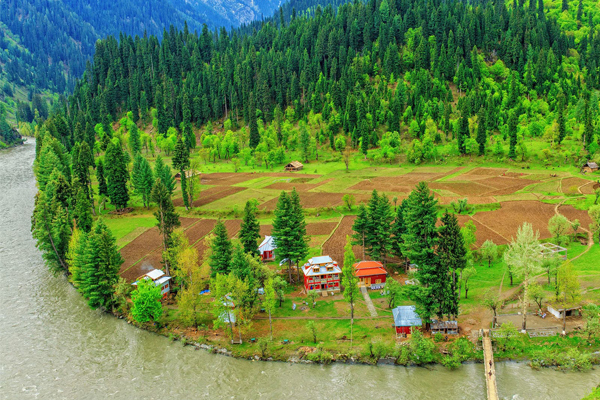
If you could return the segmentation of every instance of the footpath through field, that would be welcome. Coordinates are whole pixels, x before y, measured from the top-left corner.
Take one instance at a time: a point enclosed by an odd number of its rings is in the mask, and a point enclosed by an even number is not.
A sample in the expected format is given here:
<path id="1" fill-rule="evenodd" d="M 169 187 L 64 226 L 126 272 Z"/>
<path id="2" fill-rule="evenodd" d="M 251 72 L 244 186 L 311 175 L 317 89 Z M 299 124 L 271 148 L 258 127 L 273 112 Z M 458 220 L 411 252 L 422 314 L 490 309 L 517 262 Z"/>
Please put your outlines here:
<path id="1" fill-rule="evenodd" d="M 361 286 L 361 291 L 366 304 L 369 311 L 372 317 L 377 317 L 378 315 L 373 303 L 369 295 L 365 286 Z"/>

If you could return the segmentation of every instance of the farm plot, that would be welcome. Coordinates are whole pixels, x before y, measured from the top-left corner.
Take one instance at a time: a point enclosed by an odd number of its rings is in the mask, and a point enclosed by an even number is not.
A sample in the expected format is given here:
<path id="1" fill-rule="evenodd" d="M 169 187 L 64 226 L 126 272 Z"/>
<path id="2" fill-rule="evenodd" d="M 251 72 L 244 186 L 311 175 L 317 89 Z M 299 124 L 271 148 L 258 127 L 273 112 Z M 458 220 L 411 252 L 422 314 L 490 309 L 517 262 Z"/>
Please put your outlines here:
<path id="1" fill-rule="evenodd" d="M 201 184 L 204 185 L 229 186 L 241 183 L 256 177 L 256 174 L 246 173 L 212 173 L 208 174 L 203 174 L 201 177 Z"/>
<path id="2" fill-rule="evenodd" d="M 473 221 L 477 229 L 476 232 L 476 239 L 475 246 L 479 247 L 487 240 L 492 240 L 496 245 L 507 244 L 509 241 L 510 237 L 506 238 L 502 236 L 495 232 L 485 225 L 469 216 L 465 215 L 458 215 L 457 217 L 460 225 L 463 226 L 469 221 Z"/>
<path id="3" fill-rule="evenodd" d="M 444 190 L 449 191 L 455 193 L 460 196 L 468 197 L 473 196 L 482 196 L 495 189 L 475 182 L 433 182 L 429 184 L 430 189 L 439 190 Z"/>
<path id="4" fill-rule="evenodd" d="M 562 179 L 561 184 L 562 192 L 566 194 L 574 194 L 579 193 L 579 187 L 586 185 L 591 188 L 593 184 L 592 181 L 576 177 L 569 177 L 571 178 Z M 594 192 L 590 191 L 590 194 Z M 583 193 L 583 187 L 582 190 Z"/>
<path id="5" fill-rule="evenodd" d="M 334 207 L 342 204 L 343 193 L 327 193 L 305 192 L 299 192 L 301 204 L 305 208 Z M 275 210 L 278 198 L 274 198 L 258 206 L 261 210 L 265 209 L 269 211 Z"/>
<path id="6" fill-rule="evenodd" d="M 229 196 L 241 192 L 247 189 L 243 187 L 229 186 L 216 186 L 200 192 L 197 196 L 200 197 L 192 203 L 194 207 L 199 207 L 213 202 L 224 198 Z M 183 206 L 183 198 L 173 200 L 173 204 L 177 207 Z"/>
<path id="7" fill-rule="evenodd" d="M 188 239 L 190 244 L 194 244 L 206 235 L 211 232 L 216 224 L 216 220 L 212 219 L 203 219 L 198 221 L 195 225 L 185 231 L 185 233 Z"/>
<path id="8" fill-rule="evenodd" d="M 295 188 L 297 192 L 298 191 L 308 191 L 316 188 L 328 182 L 328 180 L 322 182 L 316 183 L 294 182 L 295 179 L 289 182 L 276 182 L 270 185 L 265 187 L 265 189 L 270 189 L 290 191 Z"/>
<path id="9" fill-rule="evenodd" d="M 587 211 L 577 209 L 570 205 L 561 205 L 559 208 L 559 212 L 566 217 L 571 221 L 578 219 L 581 224 L 582 228 L 588 229 L 592 221 Z"/>
<path id="10" fill-rule="evenodd" d="M 500 176 L 506 173 L 508 169 L 496 168 L 486 168 L 478 167 L 480 168 L 475 168 L 460 175 L 456 177 L 449 179 L 449 181 L 460 180 L 471 180 L 484 179 L 496 176 Z"/>
<path id="11" fill-rule="evenodd" d="M 306 227 L 307 235 L 312 236 L 326 235 L 330 235 L 337 225 L 337 222 L 311 222 L 313 223 L 308 223 Z M 260 225 L 260 234 L 261 238 L 268 235 L 271 235 L 272 231 L 272 225 Z"/>
<path id="12" fill-rule="evenodd" d="M 242 220 L 227 220 L 223 222 L 227 230 L 228 234 L 228 235 L 230 239 L 234 237 L 239 231 L 241 227 Z"/>
<path id="13" fill-rule="evenodd" d="M 551 238 L 551 235 L 547 228 L 549 219 L 554 215 L 554 205 L 544 203 L 536 201 L 512 201 L 501 203 L 501 209 L 497 210 L 477 213 L 471 218 L 477 222 L 479 222 L 506 239 L 510 239 L 516 236 L 518 228 L 525 222 L 531 223 L 533 227 L 534 231 L 539 231 L 541 239 Z"/>
<path id="14" fill-rule="evenodd" d="M 376 177 L 368 180 L 364 180 L 350 187 L 349 189 L 354 190 L 364 190 L 368 191 L 377 190 L 382 190 L 390 192 L 406 193 L 410 193 L 414 186 L 415 185 L 401 184 L 390 182 L 390 178 L 380 177 Z"/>
<path id="15" fill-rule="evenodd" d="M 344 248 L 346 241 L 346 236 L 353 234 L 352 226 L 356 217 L 354 216 L 344 216 L 338 227 L 333 234 L 323 245 L 323 255 L 329 255 L 333 260 L 338 262 L 340 266 L 343 266 Z M 360 246 L 354 246 L 353 250 L 358 260 L 362 254 L 362 250 Z"/>
<path id="16" fill-rule="evenodd" d="M 494 197 L 488 196 L 468 196 L 468 202 L 470 205 L 485 204 L 489 204 L 498 202 Z M 451 202 L 455 202 L 463 197 L 440 196 L 438 199 L 439 204 L 446 205 L 450 204 Z"/>

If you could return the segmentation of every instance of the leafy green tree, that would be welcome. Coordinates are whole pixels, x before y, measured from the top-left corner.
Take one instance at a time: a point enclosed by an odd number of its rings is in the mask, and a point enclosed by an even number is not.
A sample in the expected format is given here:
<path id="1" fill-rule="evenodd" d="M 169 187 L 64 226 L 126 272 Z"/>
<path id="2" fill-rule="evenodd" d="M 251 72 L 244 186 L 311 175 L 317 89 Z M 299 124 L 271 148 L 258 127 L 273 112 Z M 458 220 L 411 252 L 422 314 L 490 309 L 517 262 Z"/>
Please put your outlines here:
<path id="1" fill-rule="evenodd" d="M 533 231 L 532 225 L 528 223 L 524 223 L 518 230 L 516 240 L 510 243 L 504 254 L 504 260 L 506 264 L 510 266 L 515 275 L 522 278 L 524 290 L 523 298 L 528 298 L 528 291 L 530 283 L 530 279 L 541 271 L 541 260 L 539 256 L 539 247 L 538 234 Z M 522 301 L 522 330 L 526 331 L 526 301 Z"/>
<path id="2" fill-rule="evenodd" d="M 491 267 L 491 263 L 498 257 L 498 246 L 491 240 L 486 240 L 481 247 L 480 250 L 481 255 L 483 259 L 487 260 L 489 269 Z"/>
<path id="3" fill-rule="evenodd" d="M 134 320 L 140 323 L 150 322 L 159 320 L 163 313 L 162 305 L 160 301 L 162 296 L 160 287 L 155 285 L 154 282 L 148 279 L 142 279 L 137 283 L 137 287 L 133 292 L 131 297 L 132 297 L 133 306 L 131 314 Z"/>
<path id="4" fill-rule="evenodd" d="M 472 266 L 470 266 L 466 268 L 465 267 L 461 275 L 461 277 L 464 283 L 465 291 L 465 299 L 469 298 L 468 297 L 468 294 L 469 286 L 468 286 L 470 278 L 477 274 L 477 270 Z"/>
<path id="5" fill-rule="evenodd" d="M 548 225 L 548 229 L 553 236 L 555 241 L 557 245 L 560 245 L 567 240 L 566 239 L 567 232 L 571 229 L 571 224 L 565 216 L 561 214 L 556 214 L 549 220 Z"/>
<path id="6" fill-rule="evenodd" d="M 484 296 L 483 304 L 493 312 L 492 328 L 495 328 L 496 326 L 497 311 L 502 305 L 502 301 L 499 296 L 497 290 L 493 289 L 489 289 Z"/>
<path id="7" fill-rule="evenodd" d="M 129 195 L 127 187 L 127 183 L 129 176 L 125 159 L 121 146 L 111 141 L 108 145 L 105 157 L 105 170 L 107 182 L 108 196 L 110 199 L 112 204 L 119 210 L 126 208 L 129 200 Z"/>
<path id="8" fill-rule="evenodd" d="M 213 231 L 214 237 L 212 241 L 211 248 L 212 250 L 210 259 L 211 275 L 213 278 L 218 274 L 227 274 L 231 271 L 232 251 L 232 244 L 228 237 L 227 229 L 226 228 L 222 221 L 218 221 Z"/>
<path id="9" fill-rule="evenodd" d="M 247 200 L 245 207 L 239 237 L 244 249 L 244 252 L 249 253 L 254 255 L 258 255 L 258 240 L 260 237 L 260 225 L 256 216 L 257 209 L 256 200 Z"/>
<path id="10" fill-rule="evenodd" d="M 403 252 L 403 245 L 404 241 L 403 236 L 406 232 L 406 226 L 404 222 L 404 214 L 406 207 L 406 200 L 403 200 L 398 208 L 396 206 L 396 215 L 393 223 L 391 226 L 391 233 L 392 237 L 391 244 L 391 254 L 399 258 L 404 259 L 404 262 L 407 263 L 407 259 Z"/>
<path id="11" fill-rule="evenodd" d="M 402 295 L 402 288 L 401 284 L 392 277 L 388 277 L 386 281 L 385 289 L 384 293 L 388 301 L 388 308 L 390 309 L 395 308 L 396 304 L 400 299 Z"/>
<path id="12" fill-rule="evenodd" d="M 404 213 L 404 219 L 406 226 L 406 232 L 403 236 L 404 241 L 403 252 L 411 261 L 419 266 L 416 276 L 420 284 L 415 291 L 415 296 L 417 312 L 426 323 L 441 307 L 437 300 L 439 297 L 437 291 L 443 287 L 447 277 L 443 276 L 436 276 L 438 258 L 434 252 L 438 242 L 438 236 L 436 227 L 437 219 L 437 202 L 425 182 L 420 182 L 408 197 L 406 209 Z"/>
<path id="13" fill-rule="evenodd" d="M 273 338 L 272 320 L 271 315 L 275 308 L 277 298 L 276 297 L 276 293 L 273 278 L 269 278 L 265 283 L 264 288 L 264 297 L 262 302 L 262 306 L 269 315 L 270 335 L 270 339 L 272 342 Z"/>
<path id="14" fill-rule="evenodd" d="M 157 226 L 159 231 L 162 236 L 163 248 L 163 254 L 168 251 L 171 245 L 171 235 L 176 227 L 180 226 L 179 216 L 174 207 L 169 193 L 167 188 L 159 178 L 157 178 L 154 184 L 151 194 L 151 201 L 157 204 L 157 210 L 153 213 L 157 221 Z M 170 266 L 168 260 L 165 260 L 166 275 L 170 275 Z"/>
<path id="15" fill-rule="evenodd" d="M 151 194 L 153 185 L 155 180 L 154 179 L 152 168 L 146 158 L 141 155 L 141 153 L 137 153 L 134 159 L 132 173 L 132 181 L 135 192 L 141 197 L 143 203 L 146 208 L 149 208 Z"/>
<path id="16" fill-rule="evenodd" d="M 355 258 L 350 237 L 346 236 L 346 244 L 344 250 L 344 263 L 342 273 L 342 285 L 344 288 L 343 294 L 344 298 L 350 305 L 351 318 L 352 324 L 354 317 L 354 305 L 360 295 L 358 285 L 359 280 L 356 276 L 355 270 L 354 268 Z"/>
<path id="17" fill-rule="evenodd" d="M 535 302 L 540 310 L 542 309 L 543 302 L 545 297 L 545 292 L 542 286 L 536 281 L 535 281 L 530 284 L 528 295 L 528 300 Z"/>
<path id="18" fill-rule="evenodd" d="M 594 338 L 600 337 L 600 306 L 590 303 L 583 306 L 583 315 L 585 322 L 584 331 L 588 336 L 588 341 Z"/>
<path id="19" fill-rule="evenodd" d="M 365 250 L 368 245 L 367 239 L 368 219 L 368 213 L 367 209 L 364 204 L 360 203 L 358 214 L 353 224 L 352 228 L 354 232 L 352 236 L 353 240 L 352 244 L 362 246 L 363 250 L 363 260 L 365 257 Z"/>
<path id="20" fill-rule="evenodd" d="M 314 343 L 317 343 L 317 335 L 318 329 L 314 321 L 313 320 L 309 320 L 306 324 L 306 327 L 309 332 L 311 335 Z"/>
<path id="21" fill-rule="evenodd" d="M 76 227 L 74 227 L 69 243 L 68 251 L 66 255 L 66 261 L 68 265 L 68 269 L 71 276 L 71 281 L 78 290 L 82 283 L 85 266 L 85 256 L 87 236 L 86 234 Z"/>

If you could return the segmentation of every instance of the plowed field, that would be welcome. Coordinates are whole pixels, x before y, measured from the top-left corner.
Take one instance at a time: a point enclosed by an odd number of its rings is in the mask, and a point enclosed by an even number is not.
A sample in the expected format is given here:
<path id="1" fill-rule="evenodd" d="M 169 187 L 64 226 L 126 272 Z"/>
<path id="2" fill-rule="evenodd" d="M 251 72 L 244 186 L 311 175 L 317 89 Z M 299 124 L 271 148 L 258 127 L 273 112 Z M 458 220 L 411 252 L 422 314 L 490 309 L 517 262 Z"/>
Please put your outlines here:
<path id="1" fill-rule="evenodd" d="M 340 266 L 343 266 L 344 250 L 347 235 L 352 235 L 353 231 L 352 226 L 356 217 L 354 216 L 344 216 L 340 224 L 331 237 L 323 244 L 323 255 L 329 255 L 333 260 L 338 262 Z M 354 246 L 353 248 L 355 255 L 359 260 L 362 256 L 362 250 L 360 246 Z"/>
<path id="2" fill-rule="evenodd" d="M 193 202 L 194 207 L 199 207 L 213 202 L 245 190 L 247 189 L 243 187 L 229 186 L 216 186 L 202 191 L 197 195 L 198 199 Z M 181 207 L 184 206 L 182 197 L 177 199 L 173 200 L 173 204 L 177 207 Z"/>

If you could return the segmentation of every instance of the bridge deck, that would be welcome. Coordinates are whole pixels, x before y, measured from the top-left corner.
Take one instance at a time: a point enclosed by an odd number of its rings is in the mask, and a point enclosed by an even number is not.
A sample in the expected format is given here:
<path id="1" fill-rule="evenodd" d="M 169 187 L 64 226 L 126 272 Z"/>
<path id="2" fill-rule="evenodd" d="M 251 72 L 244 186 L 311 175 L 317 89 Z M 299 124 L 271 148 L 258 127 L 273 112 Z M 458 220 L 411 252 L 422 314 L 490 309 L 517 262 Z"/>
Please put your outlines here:
<path id="1" fill-rule="evenodd" d="M 484 352 L 485 374 L 487 390 L 487 396 L 488 400 L 499 400 L 497 388 L 495 366 L 493 357 L 493 353 L 490 335 L 489 330 L 483 330 L 483 348 Z"/>

